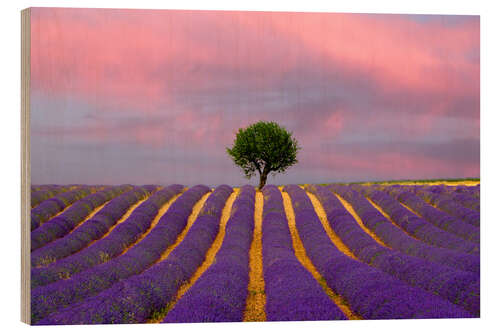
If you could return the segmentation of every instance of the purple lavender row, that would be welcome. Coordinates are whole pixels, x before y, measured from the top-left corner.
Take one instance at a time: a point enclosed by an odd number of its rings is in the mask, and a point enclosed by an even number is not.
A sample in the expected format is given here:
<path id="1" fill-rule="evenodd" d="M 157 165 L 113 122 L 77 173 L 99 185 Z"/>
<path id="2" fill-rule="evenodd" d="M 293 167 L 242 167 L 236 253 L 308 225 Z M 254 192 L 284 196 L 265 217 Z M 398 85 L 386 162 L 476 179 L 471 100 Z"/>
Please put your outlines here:
<path id="1" fill-rule="evenodd" d="M 435 226 L 424 219 L 416 215 L 402 205 L 395 199 L 386 193 L 370 187 L 364 187 L 359 191 L 370 198 L 384 210 L 398 226 L 414 237 L 430 245 L 470 254 L 473 257 L 468 257 L 468 255 L 459 254 L 460 257 L 466 261 L 462 262 L 470 262 L 473 266 L 467 266 L 462 267 L 476 267 L 479 263 L 478 257 L 480 249 L 478 244 L 464 240 Z M 413 251 L 421 251 L 420 246 Z M 450 253 L 450 258 L 455 256 Z M 477 264 L 472 264 L 474 262 Z"/>
<path id="2" fill-rule="evenodd" d="M 457 195 L 465 195 L 470 199 L 474 200 L 476 205 L 479 204 L 480 198 L 480 186 L 479 184 L 475 186 L 456 185 L 458 186 L 442 186 L 440 190 L 436 189 L 440 187 L 435 185 L 429 187 L 433 192 L 438 193 L 444 192 L 454 196 Z"/>
<path id="3" fill-rule="evenodd" d="M 52 189 L 61 187 L 66 189 L 68 190 L 72 187 L 79 186 L 81 185 L 73 184 L 64 185 L 50 184 L 43 184 L 39 185 L 31 185 L 31 192 L 32 194 L 37 191 L 51 190 Z"/>
<path id="4" fill-rule="evenodd" d="M 64 280 L 35 290 L 36 300 L 43 302 L 36 309 L 37 317 L 41 318 L 51 313 L 96 295 L 121 280 L 142 272 L 157 261 L 168 246 L 174 243 L 178 235 L 185 227 L 189 216 L 195 203 L 210 189 L 205 186 L 199 185 L 190 189 L 178 198 L 161 218 L 155 228 L 142 240 L 122 255 L 107 262 L 75 275 L 68 280 Z"/>
<path id="5" fill-rule="evenodd" d="M 54 186 L 58 186 L 55 184 L 44 184 L 40 185 L 31 185 L 31 192 L 39 191 L 49 189 Z"/>
<path id="6" fill-rule="evenodd" d="M 465 309 L 474 315 L 478 316 L 480 303 L 479 294 L 480 289 L 479 270 L 475 273 L 467 272 L 455 269 L 449 266 L 428 261 L 379 245 L 372 237 L 362 230 L 353 217 L 344 216 L 342 220 L 333 219 L 336 223 L 342 225 L 333 229 L 360 260 L 389 274 L 410 285 L 418 287 L 440 296 L 445 299 Z M 393 225 L 370 204 L 363 196 L 346 186 L 333 185 L 328 188 L 334 190 L 350 203 L 368 228 L 390 244 L 406 244 L 413 239 Z M 404 252 L 410 251 L 412 246 L 408 246 Z M 335 204 L 340 208 L 339 204 Z"/>
<path id="7" fill-rule="evenodd" d="M 59 259 L 66 257 L 79 251 L 87 246 L 92 242 L 99 239 L 107 233 L 112 226 L 116 224 L 132 205 L 152 194 L 152 192 L 156 192 L 157 187 L 149 190 L 143 187 L 135 186 L 132 191 L 126 192 L 111 200 L 96 214 L 91 218 L 86 221 L 80 226 L 76 228 L 69 234 L 43 247 L 36 250 L 31 253 L 31 263 L 32 267 L 42 267 L 54 262 Z"/>
<path id="8" fill-rule="evenodd" d="M 152 184 L 147 184 L 149 185 L 145 185 L 139 186 L 151 193 L 158 191 L 159 188 L 163 188 L 163 186 Z"/>
<path id="9" fill-rule="evenodd" d="M 480 259 L 478 255 L 459 252 L 445 248 L 428 245 L 434 243 L 437 239 L 440 243 L 464 250 L 463 245 L 468 245 L 478 253 L 479 248 L 475 243 L 467 242 L 439 229 L 413 214 L 384 192 L 372 190 L 364 186 L 361 191 L 384 209 L 401 229 L 395 226 L 391 223 L 373 207 L 368 206 L 366 200 L 352 198 L 352 194 L 344 190 L 342 196 L 346 197 L 357 204 L 354 209 L 368 218 L 362 219 L 367 227 L 380 237 L 384 243 L 401 252 L 433 262 L 446 265 L 452 268 L 479 274 L 480 268 Z M 336 198 L 327 190 L 317 186 L 309 186 L 308 191 L 317 194 L 327 212 L 331 210 L 336 214 L 350 215 Z M 405 233 L 400 229 L 404 230 L 409 234 L 415 236 L 413 238 Z M 440 238 L 434 237 L 434 233 L 441 236 Z M 419 240 L 424 239 L 426 243 Z"/>
<path id="10" fill-rule="evenodd" d="M 352 310 L 367 319 L 426 318 L 454 318 L 471 317 L 471 314 L 452 303 L 419 288 L 411 286 L 385 273 L 378 269 L 353 259 L 340 252 L 327 235 L 311 203 L 304 190 L 295 185 L 289 185 L 284 188 L 291 197 L 296 216 L 296 225 L 308 255 L 329 286 L 347 300 Z M 375 261 L 381 261 L 387 268 L 387 272 L 397 268 L 405 259 L 395 251 L 391 251 L 393 255 L 384 255 L 384 249 L 376 243 L 374 244 L 360 235 L 359 231 L 369 237 L 361 230 L 356 230 L 355 226 L 359 227 L 355 221 L 349 221 L 343 214 L 330 216 L 329 223 L 347 245 L 351 247 L 358 258 L 370 258 Z M 404 272 L 412 275 L 417 268 L 411 266 Z M 417 259 L 414 264 L 421 264 L 422 260 Z M 339 209 L 335 210 L 340 213 Z"/>
<path id="11" fill-rule="evenodd" d="M 472 196 L 470 191 L 466 190 L 464 191 L 459 188 L 455 186 L 445 185 L 423 185 L 419 186 L 399 185 L 393 185 L 399 189 L 403 189 L 411 192 L 418 195 L 418 192 L 426 192 L 434 194 L 441 194 L 446 195 L 455 200 L 455 197 L 459 198 L 464 196 L 473 201 L 476 208 L 479 203 L 479 198 Z M 460 200 L 456 201 L 461 204 Z M 471 207 L 463 206 L 469 208 Z M 478 209 L 470 208 L 476 210 Z"/>
<path id="12" fill-rule="evenodd" d="M 464 194 L 463 192 L 461 193 L 456 192 L 456 187 L 449 185 L 401 185 L 397 184 L 393 186 L 416 194 L 421 191 L 428 192 L 434 194 L 442 194 L 453 195 Z M 371 187 L 375 187 L 379 190 L 382 190 L 386 187 L 383 185 L 374 185 Z M 478 199 L 473 198 L 476 200 Z"/>
<path id="13" fill-rule="evenodd" d="M 470 209 L 480 212 L 480 199 L 473 196 L 467 193 L 451 193 L 450 195 L 453 199 L 454 200 L 463 206 Z"/>
<path id="14" fill-rule="evenodd" d="M 105 237 L 98 240 L 82 250 L 72 255 L 62 259 L 46 267 L 38 268 L 31 269 L 31 283 L 32 289 L 66 278 L 95 266 L 106 262 L 119 255 L 139 238 L 143 233 L 147 231 L 160 208 L 168 201 L 183 190 L 183 186 L 175 184 L 167 187 L 155 193 L 137 207 L 130 215 L 127 219 L 118 225 Z"/>
<path id="15" fill-rule="evenodd" d="M 456 190 L 454 186 L 440 185 L 401 185 L 403 186 L 408 190 L 414 193 L 421 190 L 429 191 L 433 193 L 452 193 Z"/>
<path id="16" fill-rule="evenodd" d="M 253 236 L 255 200 L 255 190 L 250 184 L 242 187 L 232 207 L 230 219 L 227 221 L 225 237 L 213 263 L 167 314 L 163 321 L 179 323 L 186 322 L 233 322 L 242 321 L 245 310 L 249 277 L 249 251 Z"/>
<path id="17" fill-rule="evenodd" d="M 431 204 L 435 206 L 445 212 L 469 224 L 479 227 L 480 225 L 480 215 L 477 211 L 464 207 L 454 200 L 452 196 L 445 193 L 435 193 L 423 190 L 418 190 L 416 194 Z"/>
<path id="18" fill-rule="evenodd" d="M 409 207 L 421 215 L 425 219 L 439 228 L 456 235 L 466 240 L 477 243 L 480 243 L 480 232 L 479 228 L 462 221 L 432 206 L 416 195 L 408 191 L 402 190 L 396 186 L 388 186 L 385 190 L 395 198 Z"/>
<path id="19" fill-rule="evenodd" d="M 169 255 L 166 259 L 154 265 L 140 274 L 122 280 L 98 294 L 50 315 L 44 319 L 39 321 L 39 325 L 52 324 L 86 324 L 109 323 L 131 323 L 144 322 L 156 312 L 161 311 L 168 303 L 174 299 L 178 290 L 182 284 L 187 282 L 204 260 L 206 252 L 215 239 L 219 229 L 222 210 L 233 188 L 226 185 L 221 185 L 214 190 L 207 200 L 196 220 L 182 241 Z M 132 265 L 131 270 L 135 265 L 132 261 L 126 265 Z M 47 297 L 53 297 L 49 293 Z"/>
<path id="20" fill-rule="evenodd" d="M 471 209 L 478 212 L 480 211 L 480 202 L 479 197 L 474 197 L 470 191 L 457 190 L 456 186 L 436 185 L 404 186 L 400 184 L 400 188 L 404 188 L 406 190 L 416 194 L 420 191 L 424 191 L 429 192 L 435 194 L 441 194 L 449 196 L 453 200 L 464 207 Z M 378 186 L 377 189 L 384 190 L 384 186 Z"/>
<path id="21" fill-rule="evenodd" d="M 58 194 L 64 192 L 69 191 L 70 187 L 69 186 L 53 185 L 48 185 L 45 189 L 41 189 L 36 191 L 32 191 L 31 194 L 31 208 L 33 208 L 40 204 L 42 202 L 53 197 Z"/>
<path id="22" fill-rule="evenodd" d="M 416 191 L 423 190 L 429 191 L 435 193 L 445 193 L 450 194 L 454 193 L 458 194 L 461 193 L 465 193 L 472 196 L 479 193 L 479 186 L 449 185 L 443 185 L 445 184 L 437 185 L 422 184 L 420 185 L 408 185 L 394 184 L 393 186 L 401 188 L 415 193 Z M 386 186 L 384 185 L 380 185 L 381 187 Z"/>
<path id="23" fill-rule="evenodd" d="M 264 195 L 262 242 L 263 272 L 265 284 L 266 300 L 266 317 L 268 321 L 291 321 L 314 320 L 339 320 L 347 318 L 334 302 L 330 299 L 312 275 L 296 258 L 286 215 L 284 210 L 282 194 L 276 186 L 266 185 L 262 191 Z"/>
<path id="24" fill-rule="evenodd" d="M 335 190 L 350 202 L 367 227 L 379 237 L 384 243 L 401 252 L 433 262 L 446 265 L 464 271 L 479 274 L 480 268 L 479 248 L 477 244 L 465 241 L 430 224 L 426 221 L 415 215 L 405 208 L 397 201 L 384 192 L 373 190 L 369 187 L 361 186 L 360 191 L 382 207 L 401 229 L 395 226 L 389 221 L 375 208 L 356 192 L 338 186 Z M 339 207 L 345 215 L 350 215 L 334 196 L 334 203 L 330 200 L 324 205 Z M 448 246 L 447 248 L 431 246 L 427 244 L 435 243 Z M 418 239 L 413 238 L 404 233 L 402 229 Z M 467 254 L 460 251 L 468 251 L 475 254 Z M 459 251 L 451 250 L 449 248 L 455 248 Z M 423 239 L 426 243 L 419 241 Z"/>
<path id="25" fill-rule="evenodd" d="M 466 193 L 475 197 L 479 199 L 480 197 L 480 186 L 479 184 L 475 186 L 470 186 L 460 185 L 456 186 L 455 191 L 455 193 Z"/>
<path id="26" fill-rule="evenodd" d="M 75 202 L 63 212 L 57 216 L 53 217 L 31 233 L 31 251 L 36 250 L 49 243 L 68 234 L 71 231 L 91 213 L 95 209 L 111 199 L 123 193 L 132 189 L 132 185 L 123 185 L 119 186 L 109 187 L 89 195 Z"/>
<path id="27" fill-rule="evenodd" d="M 31 210 L 31 232 L 37 228 L 52 217 L 76 201 L 83 198 L 88 195 L 97 191 L 98 187 L 85 186 L 69 191 L 60 193 L 56 196 L 42 202 L 36 207 Z"/>

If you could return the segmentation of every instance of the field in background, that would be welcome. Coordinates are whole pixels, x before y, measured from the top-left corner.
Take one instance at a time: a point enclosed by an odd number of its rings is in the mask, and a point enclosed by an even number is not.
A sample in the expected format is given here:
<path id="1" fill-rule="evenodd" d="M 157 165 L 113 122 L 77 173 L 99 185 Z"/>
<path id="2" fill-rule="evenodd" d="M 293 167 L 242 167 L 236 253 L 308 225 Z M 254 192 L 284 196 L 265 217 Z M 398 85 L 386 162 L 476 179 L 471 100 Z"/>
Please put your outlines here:
<path id="1" fill-rule="evenodd" d="M 347 185 L 352 184 L 373 185 L 371 184 L 390 185 L 398 185 L 396 184 L 405 185 L 456 185 L 475 186 L 480 184 L 480 178 L 451 178 L 449 179 L 434 179 L 412 180 L 402 180 L 380 181 L 369 181 L 347 182 L 336 182 L 336 184 L 342 184 Z M 329 185 L 327 184 L 321 184 L 324 185 Z"/>
<path id="2" fill-rule="evenodd" d="M 32 323 L 41 325 L 45 324 L 234 321 L 316 320 L 479 317 L 480 179 L 470 178 L 311 185 L 266 186 L 261 193 L 248 185 L 237 188 L 223 185 L 212 188 L 202 185 L 187 188 L 181 185 L 166 186 L 49 185 L 32 185 L 31 236 L 31 263 Z"/>

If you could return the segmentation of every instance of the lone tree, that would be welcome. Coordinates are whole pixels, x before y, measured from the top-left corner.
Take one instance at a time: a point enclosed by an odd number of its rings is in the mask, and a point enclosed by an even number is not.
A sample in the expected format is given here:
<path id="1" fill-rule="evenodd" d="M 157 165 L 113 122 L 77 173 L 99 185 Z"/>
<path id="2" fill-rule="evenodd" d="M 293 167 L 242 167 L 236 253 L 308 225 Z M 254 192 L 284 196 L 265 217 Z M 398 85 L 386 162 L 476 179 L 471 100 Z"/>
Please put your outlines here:
<path id="1" fill-rule="evenodd" d="M 271 173 L 282 173 L 289 167 L 297 163 L 297 153 L 300 148 L 296 139 L 292 137 L 292 133 L 288 131 L 274 122 L 266 122 L 260 121 L 245 128 L 240 128 L 237 134 L 232 148 L 226 148 L 227 152 L 231 157 L 237 166 L 241 167 L 246 177 L 249 179 L 258 172 L 260 176 L 259 191 L 266 184 L 267 176 Z"/>

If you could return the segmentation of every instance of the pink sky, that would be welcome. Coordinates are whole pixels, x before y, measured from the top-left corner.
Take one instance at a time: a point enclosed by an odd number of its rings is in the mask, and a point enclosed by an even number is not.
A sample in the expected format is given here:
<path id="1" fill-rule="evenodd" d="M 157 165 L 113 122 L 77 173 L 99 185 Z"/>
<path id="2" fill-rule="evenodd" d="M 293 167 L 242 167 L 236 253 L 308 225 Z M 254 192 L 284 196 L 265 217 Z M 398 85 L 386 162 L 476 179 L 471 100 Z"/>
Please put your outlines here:
<path id="1" fill-rule="evenodd" d="M 298 164 L 285 173 L 269 180 L 273 183 L 311 183 L 354 180 L 479 177 L 479 16 L 402 15 L 205 11 L 123 10 L 36 8 L 32 12 L 32 183 L 126 183 L 241 184 L 247 182 L 225 153 L 238 128 L 259 120 L 275 120 L 293 132 L 302 147 Z"/>

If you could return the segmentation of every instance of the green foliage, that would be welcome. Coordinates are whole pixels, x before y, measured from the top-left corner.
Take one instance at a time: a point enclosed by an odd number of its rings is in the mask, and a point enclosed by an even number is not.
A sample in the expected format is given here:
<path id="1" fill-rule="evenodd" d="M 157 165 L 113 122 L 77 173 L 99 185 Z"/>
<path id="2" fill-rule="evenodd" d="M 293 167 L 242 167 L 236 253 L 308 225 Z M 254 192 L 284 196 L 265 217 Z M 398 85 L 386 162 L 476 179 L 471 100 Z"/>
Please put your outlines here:
<path id="1" fill-rule="evenodd" d="M 274 122 L 265 122 L 261 121 L 244 128 L 240 128 L 237 134 L 232 148 L 226 148 L 227 152 L 233 160 L 237 166 L 241 167 L 246 177 L 250 178 L 258 172 L 261 177 L 261 183 L 264 177 L 264 184 L 268 174 L 281 173 L 291 166 L 298 162 L 297 157 L 297 153 L 300 148 L 296 139 L 292 137 L 292 133 L 288 131 Z"/>

